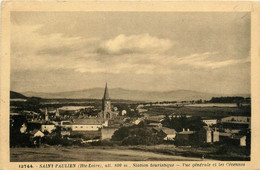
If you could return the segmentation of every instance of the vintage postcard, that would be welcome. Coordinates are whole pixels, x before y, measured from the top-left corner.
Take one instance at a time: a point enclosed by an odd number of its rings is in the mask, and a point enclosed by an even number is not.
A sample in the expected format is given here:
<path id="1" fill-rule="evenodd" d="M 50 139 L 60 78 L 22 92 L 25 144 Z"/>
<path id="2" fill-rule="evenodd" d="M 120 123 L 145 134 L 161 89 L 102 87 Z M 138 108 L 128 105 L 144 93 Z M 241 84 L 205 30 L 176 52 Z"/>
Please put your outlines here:
<path id="1" fill-rule="evenodd" d="M 100 1 L 92 2 L 63 1 L 35 2 L 17 2 L 7 1 L 2 3 L 1 80 L 1 132 L 0 169 L 6 170 L 13 169 L 186 169 L 260 169 L 259 150 L 260 75 L 259 40 L 259 3 L 255 2 L 109 2 Z"/>

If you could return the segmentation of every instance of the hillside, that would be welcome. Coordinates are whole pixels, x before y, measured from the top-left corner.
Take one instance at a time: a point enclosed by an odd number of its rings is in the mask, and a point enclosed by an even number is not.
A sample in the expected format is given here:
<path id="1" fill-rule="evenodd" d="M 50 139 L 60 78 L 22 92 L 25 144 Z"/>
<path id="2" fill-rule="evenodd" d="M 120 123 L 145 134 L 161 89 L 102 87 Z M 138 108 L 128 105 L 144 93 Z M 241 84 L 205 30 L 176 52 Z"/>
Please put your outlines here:
<path id="1" fill-rule="evenodd" d="M 110 99 L 136 100 L 141 101 L 169 101 L 196 100 L 200 99 L 204 100 L 208 100 L 212 98 L 213 97 L 219 97 L 224 95 L 207 93 L 187 90 L 177 90 L 164 92 L 152 91 L 127 90 L 126 89 L 118 88 L 114 88 L 109 90 Z M 102 98 L 104 93 L 104 89 L 102 88 L 92 88 L 94 89 L 89 89 L 76 91 L 72 91 L 55 93 L 46 93 L 28 92 L 22 93 L 28 97 L 35 96 L 43 98 L 63 98 L 78 99 L 82 98 L 91 99 L 100 99 Z M 242 96 L 248 96 L 246 95 L 239 95 Z"/>
<path id="2" fill-rule="evenodd" d="M 27 97 L 20 93 L 12 91 L 10 91 L 10 99 L 27 99 Z"/>

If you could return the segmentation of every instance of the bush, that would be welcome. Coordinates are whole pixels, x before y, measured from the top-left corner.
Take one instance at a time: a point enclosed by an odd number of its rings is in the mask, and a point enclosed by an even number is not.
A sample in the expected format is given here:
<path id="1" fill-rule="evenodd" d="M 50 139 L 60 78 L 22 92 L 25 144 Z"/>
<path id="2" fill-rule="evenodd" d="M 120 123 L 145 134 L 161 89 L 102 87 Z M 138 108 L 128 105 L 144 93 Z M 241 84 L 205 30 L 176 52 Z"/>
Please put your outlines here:
<path id="1" fill-rule="evenodd" d="M 46 144 L 51 145 L 57 145 L 68 146 L 72 146 L 73 142 L 67 139 L 63 138 L 62 138 L 59 136 L 54 136 L 52 137 L 46 137 L 44 141 Z"/>
<path id="2" fill-rule="evenodd" d="M 124 139 L 125 137 L 129 136 L 130 130 L 129 132 L 129 128 L 125 127 L 121 127 L 121 128 L 114 132 L 113 137 L 112 135 L 112 140 L 116 141 L 120 141 Z"/>
<path id="3" fill-rule="evenodd" d="M 128 127 L 123 127 L 117 130 L 112 137 L 112 140 L 117 141 L 121 141 L 121 144 L 124 145 L 150 145 L 159 144 L 163 142 L 163 137 L 164 139 L 165 135 L 163 135 L 159 132 L 154 132 L 150 129 L 145 126 L 139 127 L 141 126 L 132 125 L 134 126 Z"/>

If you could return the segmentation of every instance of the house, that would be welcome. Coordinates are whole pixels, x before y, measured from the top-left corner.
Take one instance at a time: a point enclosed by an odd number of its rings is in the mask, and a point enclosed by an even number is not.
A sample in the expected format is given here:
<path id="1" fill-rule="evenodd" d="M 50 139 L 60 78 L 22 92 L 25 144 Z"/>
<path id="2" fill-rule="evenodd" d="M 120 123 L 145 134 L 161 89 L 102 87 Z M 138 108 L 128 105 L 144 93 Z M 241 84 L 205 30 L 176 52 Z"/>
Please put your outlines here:
<path id="1" fill-rule="evenodd" d="M 166 137 L 164 137 L 164 140 L 169 141 L 173 141 L 176 136 L 177 132 L 176 133 L 175 129 L 171 129 L 166 127 L 156 127 L 152 128 L 158 131 L 161 131 L 166 134 Z"/>
<path id="2" fill-rule="evenodd" d="M 206 119 L 201 121 L 204 122 L 207 126 L 211 126 L 217 124 L 217 119 Z"/>
<path id="3" fill-rule="evenodd" d="M 42 133 L 40 130 L 36 129 L 34 130 L 29 132 L 29 133 L 33 138 L 38 137 L 44 137 L 43 131 Z"/>
<path id="4" fill-rule="evenodd" d="M 54 124 L 42 124 L 41 126 L 41 130 L 42 132 L 46 131 L 50 133 L 57 128 L 56 127 Z"/>
<path id="5" fill-rule="evenodd" d="M 122 113 L 122 117 L 123 116 L 127 114 L 127 111 L 126 110 L 122 110 L 121 115 Z"/>
<path id="6" fill-rule="evenodd" d="M 193 116 L 191 115 L 185 115 L 172 113 L 170 116 L 177 118 L 186 117 L 187 118 L 191 118 Z"/>
<path id="7" fill-rule="evenodd" d="M 36 129 L 34 130 L 29 132 L 30 136 L 30 140 L 34 145 L 38 145 L 41 144 L 41 138 L 45 136 L 44 135 L 40 130 Z"/>
<path id="8" fill-rule="evenodd" d="M 101 128 L 103 127 L 102 122 L 104 122 L 100 119 L 90 118 L 86 119 L 75 119 L 71 124 L 70 138 L 71 137 L 76 138 L 74 137 L 81 136 L 82 138 L 89 139 L 100 139 L 101 137 Z"/>
<path id="9" fill-rule="evenodd" d="M 71 127 L 73 132 L 74 131 L 98 131 L 103 127 L 102 122 L 102 121 L 98 119 L 91 118 L 89 119 L 75 119 L 72 124 Z"/>
<path id="10" fill-rule="evenodd" d="M 165 140 L 169 140 L 173 141 L 176 136 L 176 131 L 173 129 L 166 128 L 162 128 L 162 130 L 167 136 L 163 139 Z"/>

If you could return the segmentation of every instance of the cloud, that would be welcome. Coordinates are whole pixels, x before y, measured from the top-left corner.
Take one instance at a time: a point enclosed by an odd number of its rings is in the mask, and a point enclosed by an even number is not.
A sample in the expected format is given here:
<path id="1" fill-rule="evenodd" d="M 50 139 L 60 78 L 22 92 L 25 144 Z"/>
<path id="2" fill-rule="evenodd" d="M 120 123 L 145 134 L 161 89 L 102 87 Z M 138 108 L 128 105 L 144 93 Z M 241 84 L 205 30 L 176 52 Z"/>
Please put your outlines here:
<path id="1" fill-rule="evenodd" d="M 101 53 L 106 54 L 111 54 L 113 55 L 118 54 L 123 54 L 144 53 L 160 53 L 164 52 L 168 50 L 173 46 L 173 42 L 171 40 L 167 39 L 162 39 L 155 37 L 151 36 L 148 34 L 143 34 L 127 36 L 123 34 L 121 34 L 113 38 L 108 40 L 102 43 L 101 46 L 98 51 Z"/>
<path id="2" fill-rule="evenodd" d="M 64 35 L 59 33 L 53 34 L 41 34 L 37 31 L 43 26 L 39 25 L 12 25 L 12 43 L 11 48 L 12 54 L 12 70 L 40 70 L 67 69 L 82 73 L 102 73 L 123 74 L 127 73 L 140 74 L 170 74 L 176 71 L 176 70 L 185 68 L 190 69 L 194 68 L 201 69 L 215 69 L 249 62 L 250 58 L 242 59 L 218 60 L 220 54 L 217 52 L 211 52 L 197 53 L 182 57 L 180 57 L 167 53 L 170 50 L 174 50 L 174 42 L 168 39 L 164 39 L 146 34 L 131 35 L 127 36 L 122 34 L 109 39 L 102 39 L 97 37 L 91 38 L 74 37 L 62 36 Z"/>
<path id="3" fill-rule="evenodd" d="M 179 58 L 176 61 L 177 64 L 182 65 L 186 65 L 191 66 L 196 68 L 215 69 L 230 66 L 240 64 L 249 63 L 250 61 L 250 57 L 239 59 L 234 59 L 218 61 L 216 60 L 218 57 L 219 53 L 215 52 L 207 52 L 199 54 L 194 54 L 187 56 Z"/>

